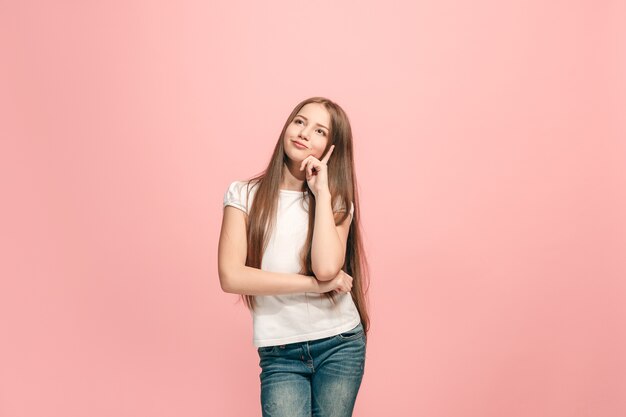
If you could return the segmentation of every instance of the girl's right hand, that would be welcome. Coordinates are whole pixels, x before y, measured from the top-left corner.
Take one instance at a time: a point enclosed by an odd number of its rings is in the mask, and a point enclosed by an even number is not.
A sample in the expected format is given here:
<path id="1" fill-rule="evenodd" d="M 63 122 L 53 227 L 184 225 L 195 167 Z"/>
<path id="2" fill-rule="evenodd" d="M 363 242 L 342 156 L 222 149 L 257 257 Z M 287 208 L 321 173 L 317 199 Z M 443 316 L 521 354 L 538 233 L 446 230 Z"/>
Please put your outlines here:
<path id="1" fill-rule="evenodd" d="M 319 293 L 324 293 L 332 291 L 336 291 L 338 293 L 350 293 L 352 286 L 353 278 L 342 270 L 340 270 L 338 274 L 332 280 L 328 281 L 321 281 L 319 284 L 320 289 Z"/>

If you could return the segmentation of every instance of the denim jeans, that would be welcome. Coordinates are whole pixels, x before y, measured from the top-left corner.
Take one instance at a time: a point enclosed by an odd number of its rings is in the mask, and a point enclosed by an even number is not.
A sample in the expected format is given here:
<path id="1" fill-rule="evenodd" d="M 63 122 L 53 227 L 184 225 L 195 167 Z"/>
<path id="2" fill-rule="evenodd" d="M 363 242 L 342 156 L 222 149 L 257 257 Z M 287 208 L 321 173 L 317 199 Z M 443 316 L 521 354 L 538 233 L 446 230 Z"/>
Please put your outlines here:
<path id="1" fill-rule="evenodd" d="M 333 336 L 315 340 L 257 348 L 260 359 L 261 403 L 263 417 L 344 417 L 351 416 L 364 373 L 366 344 L 366 337 L 360 322 L 354 329 Z"/>

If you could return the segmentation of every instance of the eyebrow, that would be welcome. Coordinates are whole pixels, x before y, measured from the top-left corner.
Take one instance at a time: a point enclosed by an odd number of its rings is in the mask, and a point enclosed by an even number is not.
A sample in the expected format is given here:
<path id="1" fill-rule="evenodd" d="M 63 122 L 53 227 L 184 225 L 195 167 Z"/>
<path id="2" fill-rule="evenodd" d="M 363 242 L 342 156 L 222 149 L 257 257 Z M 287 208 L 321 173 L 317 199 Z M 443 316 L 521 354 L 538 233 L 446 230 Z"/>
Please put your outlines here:
<path id="1" fill-rule="evenodd" d="M 323 124 L 316 123 L 317 125 L 326 129 L 329 130 L 326 126 L 322 125 Z M 301 117 L 305 119 L 306 120 L 307 120 L 309 119 L 304 116 L 299 114 L 295 116 L 297 117 Z"/>

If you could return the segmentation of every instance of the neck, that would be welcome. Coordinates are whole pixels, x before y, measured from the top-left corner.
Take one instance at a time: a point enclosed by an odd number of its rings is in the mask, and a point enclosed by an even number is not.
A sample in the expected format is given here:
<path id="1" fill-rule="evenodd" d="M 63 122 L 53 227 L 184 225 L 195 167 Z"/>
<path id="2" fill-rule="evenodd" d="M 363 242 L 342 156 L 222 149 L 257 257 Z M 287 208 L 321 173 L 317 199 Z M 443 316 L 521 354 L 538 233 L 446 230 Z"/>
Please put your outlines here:
<path id="1" fill-rule="evenodd" d="M 286 162 L 283 166 L 283 173 L 280 188 L 281 189 L 300 191 L 303 189 L 304 183 L 306 179 L 305 175 L 306 175 L 305 171 L 299 171 L 299 165 L 300 163 L 292 161 L 289 166 Z"/>

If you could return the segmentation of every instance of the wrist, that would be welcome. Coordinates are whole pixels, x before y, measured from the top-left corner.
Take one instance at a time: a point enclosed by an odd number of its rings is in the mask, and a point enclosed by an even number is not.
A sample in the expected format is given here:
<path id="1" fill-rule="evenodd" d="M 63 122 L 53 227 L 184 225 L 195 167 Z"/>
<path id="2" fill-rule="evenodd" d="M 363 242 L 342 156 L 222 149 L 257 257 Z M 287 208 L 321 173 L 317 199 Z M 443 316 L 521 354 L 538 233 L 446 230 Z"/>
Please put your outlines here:
<path id="1" fill-rule="evenodd" d="M 308 292 L 320 293 L 320 283 L 316 278 L 315 276 L 308 276 L 306 277 L 310 278 L 310 288 Z"/>
<path id="2" fill-rule="evenodd" d="M 323 282 L 319 280 L 314 276 L 310 276 L 312 283 L 311 285 L 312 287 L 311 293 L 312 292 L 320 294 L 324 292 L 325 292 L 325 287 L 324 282 Z"/>
<path id="3" fill-rule="evenodd" d="M 316 201 L 320 201 L 324 200 L 330 201 L 331 199 L 331 194 L 329 190 L 325 190 L 323 191 L 317 191 L 319 192 L 315 195 Z"/>

